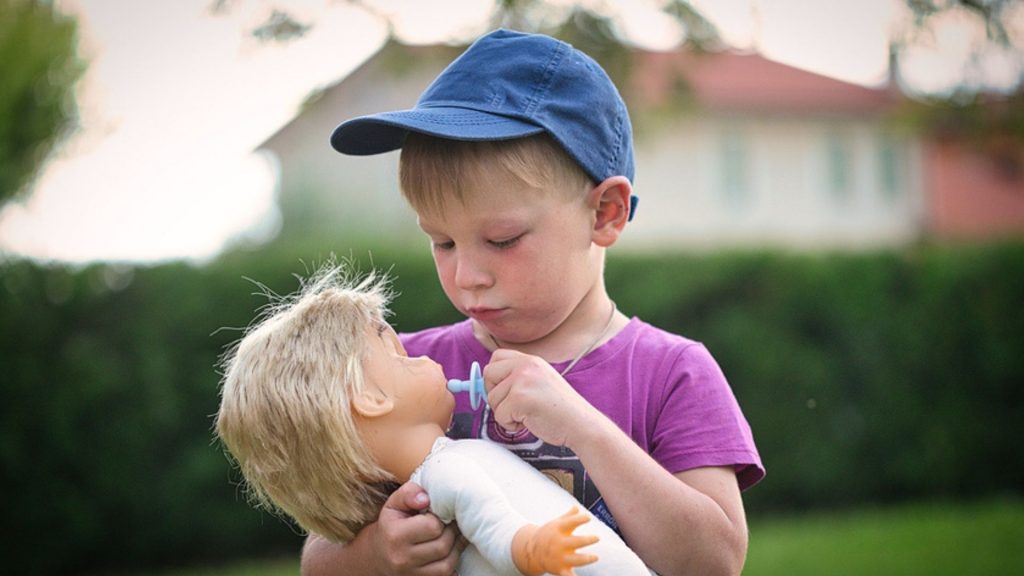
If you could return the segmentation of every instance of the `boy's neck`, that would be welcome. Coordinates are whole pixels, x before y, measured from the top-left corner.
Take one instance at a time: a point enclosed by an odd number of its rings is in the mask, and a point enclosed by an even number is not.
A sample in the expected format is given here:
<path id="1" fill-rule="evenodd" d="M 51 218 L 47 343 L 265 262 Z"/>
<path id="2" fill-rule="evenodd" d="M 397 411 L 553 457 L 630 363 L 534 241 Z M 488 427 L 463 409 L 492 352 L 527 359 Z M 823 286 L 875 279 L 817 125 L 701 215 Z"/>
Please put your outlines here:
<path id="1" fill-rule="evenodd" d="M 599 347 L 617 334 L 628 322 L 628 318 L 616 310 L 614 302 L 602 291 L 591 301 L 583 300 L 565 321 L 544 337 L 528 342 L 507 342 L 495 337 L 481 324 L 474 320 L 473 325 L 474 335 L 480 343 L 490 350 L 501 348 L 510 349 L 540 357 L 551 363 L 557 363 L 575 360 L 583 352 L 588 352 Z"/>

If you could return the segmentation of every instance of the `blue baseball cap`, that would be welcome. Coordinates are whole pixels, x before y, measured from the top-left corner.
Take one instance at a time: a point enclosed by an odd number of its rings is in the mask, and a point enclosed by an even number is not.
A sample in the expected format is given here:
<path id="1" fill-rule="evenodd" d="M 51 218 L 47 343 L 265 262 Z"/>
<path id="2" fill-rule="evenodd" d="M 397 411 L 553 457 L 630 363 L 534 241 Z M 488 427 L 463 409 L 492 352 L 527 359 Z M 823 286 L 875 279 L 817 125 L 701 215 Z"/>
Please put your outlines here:
<path id="1" fill-rule="evenodd" d="M 331 146 L 340 153 L 352 155 L 373 155 L 401 148 L 408 131 L 461 141 L 489 141 L 515 139 L 546 132 L 575 160 L 595 183 L 620 174 L 632 181 L 635 173 L 631 125 L 626 107 L 618 91 L 603 69 L 590 57 L 566 43 L 547 36 L 499 29 L 480 38 L 446 68 L 425 91 L 412 109 L 380 113 L 347 120 L 336 127 L 331 136 Z M 630 220 L 635 210 L 636 196 L 631 198 Z"/>

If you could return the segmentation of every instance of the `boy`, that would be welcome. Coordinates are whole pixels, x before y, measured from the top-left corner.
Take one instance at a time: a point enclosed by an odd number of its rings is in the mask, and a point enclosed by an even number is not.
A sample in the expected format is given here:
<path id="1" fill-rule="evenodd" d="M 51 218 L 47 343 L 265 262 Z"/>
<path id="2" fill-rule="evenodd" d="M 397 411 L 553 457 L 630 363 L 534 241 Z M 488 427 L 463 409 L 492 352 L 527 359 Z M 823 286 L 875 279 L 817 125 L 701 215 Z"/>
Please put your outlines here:
<path id="1" fill-rule="evenodd" d="M 616 242 L 636 207 L 632 196 L 633 160 L 631 129 L 627 111 L 613 84 L 593 59 L 550 37 L 499 30 L 480 38 L 427 88 L 414 109 L 353 119 L 338 126 L 330 139 L 335 149 L 346 154 L 373 154 L 401 148 L 401 187 L 430 241 L 439 278 L 448 298 L 469 320 L 402 337 L 410 355 L 426 354 L 439 361 L 449 377 L 459 377 L 472 360 L 483 364 L 489 405 L 475 412 L 459 397 L 451 436 L 485 438 L 505 444 L 571 491 L 584 506 L 619 532 L 645 563 L 659 574 L 739 574 L 745 559 L 748 535 L 740 492 L 764 476 L 749 428 L 717 364 L 702 344 L 662 331 L 618 311 L 606 291 L 603 278 L 605 250 Z M 455 530 L 422 513 L 429 503 L 416 485 L 407 482 L 388 498 L 378 518 L 343 547 L 310 535 L 303 554 L 303 572 L 309 574 L 452 574 L 458 552 Z"/>
<path id="2" fill-rule="evenodd" d="M 344 543 L 379 513 L 386 483 L 415 481 L 431 495 L 431 511 L 448 522 L 456 521 L 472 545 L 462 553 L 458 567 L 465 574 L 511 576 L 553 573 L 588 575 L 612 574 L 643 576 L 650 573 L 640 560 L 608 526 L 579 510 L 575 499 L 503 447 L 481 440 L 453 440 L 445 437 L 455 403 L 440 366 L 427 357 L 409 357 L 384 318 L 389 295 L 382 277 L 371 275 L 356 283 L 341 267 L 327 265 L 294 296 L 277 302 L 226 357 L 221 403 L 217 418 L 216 431 L 237 462 L 255 499 L 269 508 L 282 510 L 304 528 Z"/>

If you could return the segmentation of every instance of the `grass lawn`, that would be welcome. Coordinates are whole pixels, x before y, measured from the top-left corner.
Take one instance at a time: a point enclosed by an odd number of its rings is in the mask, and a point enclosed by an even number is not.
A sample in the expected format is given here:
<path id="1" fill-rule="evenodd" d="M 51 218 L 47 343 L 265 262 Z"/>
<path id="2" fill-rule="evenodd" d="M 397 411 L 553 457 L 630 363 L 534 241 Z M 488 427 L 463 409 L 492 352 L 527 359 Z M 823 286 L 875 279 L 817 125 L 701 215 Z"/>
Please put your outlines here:
<path id="1" fill-rule="evenodd" d="M 221 566 L 200 567 L 153 573 L 147 573 L 162 576 L 294 576 L 299 574 L 299 559 L 297 554 L 296 557 L 261 561 L 257 560 L 241 561 L 237 563 Z"/>
<path id="2" fill-rule="evenodd" d="M 1020 573 L 1024 563 L 1024 501 L 1007 499 L 975 504 L 929 504 L 782 519 L 759 519 L 750 521 L 751 539 L 745 576 L 804 575 L 852 576 L 915 575 L 944 576 L 982 576 Z"/>
<path id="3" fill-rule="evenodd" d="M 1007 499 L 973 504 L 928 504 L 827 514 L 821 513 L 789 518 L 757 518 L 750 521 L 751 539 L 745 576 L 888 576 L 946 576 L 1003 576 L 1019 572 L 1024 563 L 1024 501 Z M 268 562 L 249 561 L 216 568 L 201 568 L 159 573 L 163 576 L 282 576 L 298 574 L 298 558 L 287 558 Z"/>

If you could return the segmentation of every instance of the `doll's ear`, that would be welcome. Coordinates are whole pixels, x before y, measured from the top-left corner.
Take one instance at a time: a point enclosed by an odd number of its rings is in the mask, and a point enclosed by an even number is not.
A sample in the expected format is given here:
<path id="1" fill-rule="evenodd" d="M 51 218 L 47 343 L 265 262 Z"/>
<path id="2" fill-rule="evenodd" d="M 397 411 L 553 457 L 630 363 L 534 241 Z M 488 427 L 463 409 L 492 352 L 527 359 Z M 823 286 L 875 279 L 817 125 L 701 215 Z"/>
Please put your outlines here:
<path id="1" fill-rule="evenodd" d="M 351 402 L 353 410 L 362 417 L 367 418 L 375 418 L 387 415 L 394 409 L 394 402 L 382 392 L 379 388 L 369 386 L 364 388 L 362 392 L 353 395 Z"/>

